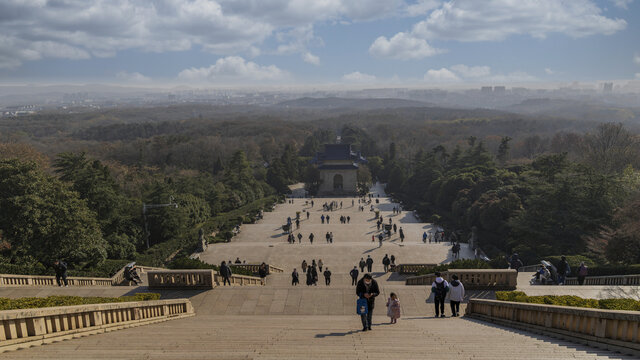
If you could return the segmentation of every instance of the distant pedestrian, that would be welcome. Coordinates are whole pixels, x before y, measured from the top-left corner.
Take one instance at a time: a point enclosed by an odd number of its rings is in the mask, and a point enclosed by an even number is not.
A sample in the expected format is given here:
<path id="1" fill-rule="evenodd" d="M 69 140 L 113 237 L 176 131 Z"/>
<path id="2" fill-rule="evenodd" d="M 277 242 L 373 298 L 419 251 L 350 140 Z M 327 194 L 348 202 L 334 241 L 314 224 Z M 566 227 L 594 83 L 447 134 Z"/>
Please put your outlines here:
<path id="1" fill-rule="evenodd" d="M 308 211 L 306 212 L 307 220 L 309 220 L 310 216 L 310 214 Z"/>
<path id="2" fill-rule="evenodd" d="M 330 243 L 333 243 L 333 238 L 334 240 L 333 233 L 331 232 L 328 234 L 330 235 L 329 238 Z"/>
<path id="3" fill-rule="evenodd" d="M 405 237 L 404 232 L 401 226 L 399 230 L 399 234 L 401 241 L 402 242 L 403 242 Z"/>
<path id="4" fill-rule="evenodd" d="M 588 269 L 584 262 L 581 262 L 581 263 L 578 269 L 578 281 L 579 285 L 584 285 L 584 283 L 585 279 L 588 274 Z"/>
<path id="5" fill-rule="evenodd" d="M 394 255 L 392 254 L 390 257 L 391 265 L 394 266 L 395 266 L 395 261 L 396 259 Z"/>
<path id="6" fill-rule="evenodd" d="M 313 278 L 312 282 L 314 286 L 317 286 L 318 278 L 318 273 L 315 266 L 311 268 L 312 280 Z"/>
<path id="7" fill-rule="evenodd" d="M 226 286 L 227 282 L 231 287 L 230 278 L 232 274 L 231 270 L 225 261 L 222 261 L 222 262 L 219 268 L 219 273 L 221 277 L 222 275 L 223 281 L 223 286 Z"/>
<path id="8" fill-rule="evenodd" d="M 369 254 L 368 257 L 366 260 L 367 269 L 370 274 L 372 271 L 372 266 L 374 261 L 373 260 L 370 256 Z"/>
<path id="9" fill-rule="evenodd" d="M 396 294 L 392 292 L 389 297 L 386 304 L 387 308 L 387 316 L 391 319 L 390 323 L 395 324 L 400 317 L 401 313 L 400 302 Z"/>
<path id="10" fill-rule="evenodd" d="M 449 285 L 447 281 L 442 278 L 440 272 L 435 273 L 436 278 L 432 285 L 432 293 L 434 294 L 435 314 L 436 317 L 445 317 L 444 310 L 444 303 L 446 295 L 449 290 Z"/>
<path id="11" fill-rule="evenodd" d="M 365 258 L 361 258 L 360 262 L 359 263 L 360 271 L 363 272 L 364 272 L 364 270 L 366 266 L 366 261 L 363 259 Z"/>
<path id="12" fill-rule="evenodd" d="M 292 286 L 297 286 L 299 283 L 299 276 L 297 271 L 294 267 L 292 274 Z"/>
<path id="13" fill-rule="evenodd" d="M 322 272 L 323 265 L 323 261 L 320 259 L 319 259 L 317 264 L 318 264 L 319 271 Z"/>
<path id="14" fill-rule="evenodd" d="M 312 244 L 314 239 L 314 234 L 312 233 L 310 233 L 309 238 L 310 244 Z"/>
<path id="15" fill-rule="evenodd" d="M 330 222 L 330 216 L 328 215 L 327 214 L 326 219 L 327 224 L 331 223 Z"/>
<path id="16" fill-rule="evenodd" d="M 265 263 L 264 262 L 260 265 L 259 270 L 259 276 L 262 280 L 263 284 L 268 273 L 268 269 Z"/>
<path id="17" fill-rule="evenodd" d="M 571 271 L 568 263 L 565 256 L 562 256 L 559 264 L 557 268 L 558 284 L 559 285 L 564 285 L 565 283 L 566 276 L 570 274 Z"/>
<path id="18" fill-rule="evenodd" d="M 398 232 L 397 231 L 398 227 L 397 229 L 397 224 L 393 224 L 393 228 L 394 234 Z"/>
<path id="19" fill-rule="evenodd" d="M 382 233 L 381 232 L 378 236 L 379 242 L 379 247 L 381 247 L 383 243 L 383 238 L 384 238 Z"/>
<path id="20" fill-rule="evenodd" d="M 350 216 L 347 216 L 347 224 L 351 223 L 350 222 Z"/>
<path id="21" fill-rule="evenodd" d="M 323 213 L 321 216 L 321 223 L 324 224 L 325 222 L 325 216 Z"/>
<path id="22" fill-rule="evenodd" d="M 297 237 L 300 244 L 301 244 L 301 241 L 303 237 L 301 233 L 298 233 Z"/>
<path id="23" fill-rule="evenodd" d="M 295 222 L 296 224 L 296 229 L 299 229 L 300 225 L 300 221 L 298 217 Z"/>
<path id="24" fill-rule="evenodd" d="M 68 287 L 67 274 L 67 265 L 64 261 L 58 260 L 57 259 L 54 263 L 54 269 L 56 276 L 56 281 L 59 287 L 63 286 L 63 282 L 65 287 Z"/>
<path id="25" fill-rule="evenodd" d="M 329 286 L 331 281 L 331 273 L 327 267 L 326 269 L 323 273 L 325 280 L 326 287 L 327 286 Z"/>
<path id="26" fill-rule="evenodd" d="M 330 239 L 330 234 L 328 231 L 325 236 L 326 238 L 326 242 L 329 243 Z"/>
<path id="27" fill-rule="evenodd" d="M 305 273 L 306 273 L 308 265 L 306 261 L 307 260 L 303 260 L 301 266 L 304 274 Z"/>
<path id="28" fill-rule="evenodd" d="M 460 304 L 464 299 L 465 294 L 465 290 L 463 285 L 458 279 L 458 275 L 452 275 L 452 280 L 449 293 L 451 312 L 452 310 L 452 316 L 455 317 L 459 316 L 459 310 Z"/>
<path id="29" fill-rule="evenodd" d="M 426 243 L 427 241 L 427 236 L 428 238 L 426 231 L 423 233 L 423 243 Z"/>
<path id="30" fill-rule="evenodd" d="M 353 266 L 355 267 L 350 271 L 350 275 L 352 279 L 352 281 L 351 285 L 353 286 L 357 284 L 357 280 L 358 278 L 359 272 L 357 268 L 357 266 Z"/>
<path id="31" fill-rule="evenodd" d="M 306 285 L 309 286 L 313 284 L 313 275 L 311 269 L 309 269 L 309 270 L 306 274 Z"/>
<path id="32" fill-rule="evenodd" d="M 390 260 L 387 254 L 386 253 L 382 261 L 385 273 L 388 272 L 390 263 Z"/>

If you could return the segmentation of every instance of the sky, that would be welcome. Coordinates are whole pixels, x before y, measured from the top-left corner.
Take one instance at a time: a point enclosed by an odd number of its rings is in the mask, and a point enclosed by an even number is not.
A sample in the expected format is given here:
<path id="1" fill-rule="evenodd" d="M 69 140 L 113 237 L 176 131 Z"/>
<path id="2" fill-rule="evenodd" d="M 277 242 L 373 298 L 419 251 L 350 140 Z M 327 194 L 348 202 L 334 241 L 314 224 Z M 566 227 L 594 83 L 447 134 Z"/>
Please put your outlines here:
<path id="1" fill-rule="evenodd" d="M 151 86 L 158 84 L 186 84 L 215 86 L 244 85 L 300 85 L 345 84 L 379 85 L 511 84 L 568 82 L 595 82 L 609 80 L 640 80 L 640 0 L 239 0 L 0 0 L 0 84 L 75 83 L 106 83 Z"/>

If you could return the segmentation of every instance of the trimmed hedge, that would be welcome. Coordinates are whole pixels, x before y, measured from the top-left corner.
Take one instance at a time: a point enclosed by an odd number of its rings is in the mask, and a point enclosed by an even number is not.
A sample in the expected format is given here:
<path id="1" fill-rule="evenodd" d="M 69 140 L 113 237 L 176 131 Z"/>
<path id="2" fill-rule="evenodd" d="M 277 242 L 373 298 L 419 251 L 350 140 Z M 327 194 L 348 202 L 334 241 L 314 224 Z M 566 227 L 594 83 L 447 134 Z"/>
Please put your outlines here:
<path id="1" fill-rule="evenodd" d="M 66 306 L 109 303 L 142 301 L 159 300 L 161 295 L 157 293 L 138 293 L 131 296 L 125 296 L 112 298 L 108 297 L 89 297 L 67 296 L 32 297 L 27 297 L 14 299 L 6 298 L 0 298 L 0 310 L 28 309 L 33 308 L 40 308 Z"/>
<path id="2" fill-rule="evenodd" d="M 485 261 L 477 259 L 459 259 L 447 264 L 440 265 L 419 271 L 416 275 L 424 275 L 431 274 L 435 272 L 443 272 L 449 269 L 488 269 L 492 268 L 489 263 Z"/>
<path id="3" fill-rule="evenodd" d="M 558 296 L 556 295 L 532 296 L 527 296 L 524 292 L 518 291 L 496 291 L 496 299 L 500 301 L 506 301 L 539 304 L 576 307 L 613 310 L 640 311 L 640 301 L 632 299 L 585 299 L 577 296 L 567 295 Z"/>

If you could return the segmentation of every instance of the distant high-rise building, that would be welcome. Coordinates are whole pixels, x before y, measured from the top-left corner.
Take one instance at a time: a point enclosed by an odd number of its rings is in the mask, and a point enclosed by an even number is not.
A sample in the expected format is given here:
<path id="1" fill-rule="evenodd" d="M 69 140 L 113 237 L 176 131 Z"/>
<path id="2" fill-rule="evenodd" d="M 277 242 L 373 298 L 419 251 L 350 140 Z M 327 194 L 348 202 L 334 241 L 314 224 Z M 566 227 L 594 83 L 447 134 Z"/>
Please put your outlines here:
<path id="1" fill-rule="evenodd" d="M 493 88 L 493 92 L 497 94 L 502 94 L 506 93 L 506 87 L 504 86 L 496 86 Z"/>
<path id="2" fill-rule="evenodd" d="M 604 83 L 603 90 L 604 93 L 612 93 L 613 89 L 613 83 L 611 82 L 606 82 L 608 83 Z"/>
<path id="3" fill-rule="evenodd" d="M 493 88 L 490 86 L 485 86 L 481 87 L 481 93 L 487 94 L 491 94 L 493 92 Z"/>

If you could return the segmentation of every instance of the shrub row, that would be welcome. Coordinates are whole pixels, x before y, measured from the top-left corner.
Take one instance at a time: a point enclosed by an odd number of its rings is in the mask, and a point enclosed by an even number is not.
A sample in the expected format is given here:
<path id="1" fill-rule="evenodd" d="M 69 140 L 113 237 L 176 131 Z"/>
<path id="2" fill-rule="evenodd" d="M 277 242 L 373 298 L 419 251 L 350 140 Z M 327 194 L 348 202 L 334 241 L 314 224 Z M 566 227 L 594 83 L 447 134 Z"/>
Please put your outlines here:
<path id="1" fill-rule="evenodd" d="M 524 292 L 516 291 L 496 291 L 496 299 L 502 301 L 506 301 L 527 303 L 553 305 L 588 308 L 614 310 L 640 311 L 640 301 L 632 299 L 585 299 L 577 296 L 567 295 L 558 296 L 556 295 L 534 296 L 527 296 Z"/>
<path id="2" fill-rule="evenodd" d="M 6 298 L 0 298 L 0 310 L 9 310 L 20 309 L 39 308 L 93 304 L 124 302 L 143 301 L 156 300 L 160 299 L 160 294 L 156 293 L 138 293 L 131 296 L 125 296 L 112 298 L 108 297 L 89 297 L 67 296 L 32 297 L 27 297 L 14 299 Z"/>
<path id="3" fill-rule="evenodd" d="M 477 259 L 460 259 L 452 262 L 448 264 L 444 264 L 422 270 L 417 273 L 417 275 L 423 275 L 430 274 L 436 272 L 443 272 L 449 269 L 489 269 L 491 268 L 490 264 L 485 261 Z"/>

